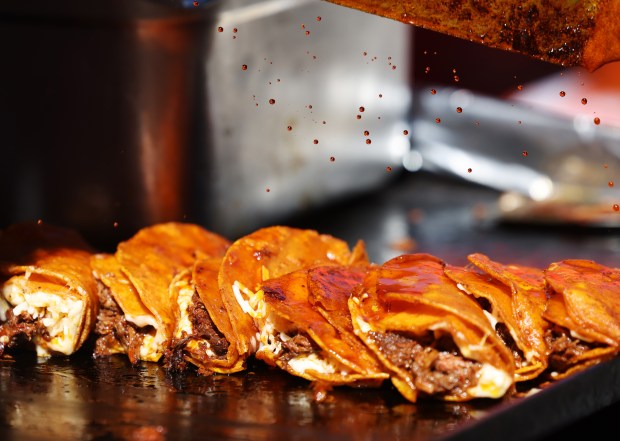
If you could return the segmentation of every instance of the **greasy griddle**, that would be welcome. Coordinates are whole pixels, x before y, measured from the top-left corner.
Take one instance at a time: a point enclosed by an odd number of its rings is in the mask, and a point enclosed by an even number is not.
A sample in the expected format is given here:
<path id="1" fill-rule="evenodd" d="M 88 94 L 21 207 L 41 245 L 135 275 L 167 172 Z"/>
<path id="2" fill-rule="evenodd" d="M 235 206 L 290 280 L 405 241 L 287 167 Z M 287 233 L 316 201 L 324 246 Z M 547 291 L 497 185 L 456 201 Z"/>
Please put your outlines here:
<path id="1" fill-rule="evenodd" d="M 620 401 L 620 358 L 599 365 L 561 381 L 529 397 L 456 403 L 420 401 L 414 404 L 407 401 L 388 383 L 378 389 L 334 388 L 324 402 L 317 402 L 309 382 L 253 361 L 247 371 L 229 375 L 201 376 L 192 371 L 182 375 L 169 375 L 157 364 L 144 362 L 132 367 L 124 356 L 93 359 L 88 345 L 71 357 L 39 362 L 30 355 L 22 353 L 0 360 L 0 440 L 181 440 L 200 439 L 233 440 L 408 440 L 415 441 L 498 440 L 535 440 L 569 427 L 575 421 Z M 411 251 L 430 252 L 454 264 L 463 264 L 468 252 L 483 252 L 500 261 L 528 263 L 540 266 L 553 260 L 572 257 L 591 258 L 611 266 L 618 266 L 619 231 L 530 227 L 522 225 L 505 225 L 493 219 L 493 207 L 498 195 L 494 190 L 420 173 L 396 177 L 389 187 L 356 199 L 343 201 L 283 222 L 295 226 L 316 228 L 351 241 L 361 238 L 366 241 L 371 258 L 378 262 L 404 252 L 407 244 Z"/>
<path id="2" fill-rule="evenodd" d="M 2 380 L 0 438 L 16 440 L 170 440 L 207 439 L 245 440 L 404 440 L 417 441 L 440 440 L 528 440 L 555 430 L 616 400 L 620 383 L 620 360 L 604 364 L 569 379 L 526 399 L 461 403 L 420 402 L 415 404 L 407 402 L 390 386 L 369 390 L 335 389 L 327 402 L 316 403 L 307 382 L 263 365 L 252 366 L 248 372 L 230 375 L 199 376 L 194 373 L 171 377 L 153 363 L 143 363 L 133 367 L 122 357 L 94 359 L 82 353 L 72 359 L 57 359 L 38 364 L 34 359 L 5 359 L 0 362 L 0 376 Z"/>

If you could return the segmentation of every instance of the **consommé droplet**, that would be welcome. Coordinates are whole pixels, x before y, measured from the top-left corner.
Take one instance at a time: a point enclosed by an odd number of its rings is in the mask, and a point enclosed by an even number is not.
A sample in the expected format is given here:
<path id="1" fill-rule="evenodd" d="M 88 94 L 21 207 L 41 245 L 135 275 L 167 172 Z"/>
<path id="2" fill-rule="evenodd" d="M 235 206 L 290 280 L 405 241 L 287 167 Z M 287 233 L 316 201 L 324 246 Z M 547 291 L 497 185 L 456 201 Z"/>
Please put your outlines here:
<path id="1" fill-rule="evenodd" d="M 275 104 L 276 100 L 272 98 L 273 99 L 269 99 L 269 104 L 271 104 L 271 105 Z"/>
<path id="2" fill-rule="evenodd" d="M 372 143 L 371 139 L 366 139 L 366 144 L 368 144 L 368 145 Z"/>
<path id="3" fill-rule="evenodd" d="M 435 89 L 431 89 L 430 92 L 431 94 L 435 95 L 436 94 L 436 90 Z"/>
<path id="4" fill-rule="evenodd" d="M 366 109 L 362 106 L 359 107 L 359 112 L 363 113 L 365 110 Z"/>
<path id="5" fill-rule="evenodd" d="M 243 64 L 242 66 L 242 70 L 246 71 L 248 67 L 246 64 Z"/>
<path id="6" fill-rule="evenodd" d="M 369 136 L 369 132 L 370 131 L 366 130 L 363 132 L 364 136 L 367 136 L 365 137 Z"/>
<path id="7" fill-rule="evenodd" d="M 616 204 L 613 205 L 613 210 L 617 212 L 620 211 L 620 205 Z"/>
<path id="8" fill-rule="evenodd" d="M 582 104 L 585 105 L 586 105 L 588 101 L 587 102 L 587 98 L 582 98 L 581 101 Z"/>
<path id="9" fill-rule="evenodd" d="M 468 173 L 470 173 L 472 172 L 472 168 L 468 168 L 467 172 L 468 170 Z"/>
<path id="10" fill-rule="evenodd" d="M 435 122 L 438 123 L 442 122 L 441 121 L 441 120 L 438 116 L 436 119 L 435 117 Z"/>
<path id="11" fill-rule="evenodd" d="M 321 16 L 317 16 L 316 19 L 317 22 L 320 22 L 322 20 Z"/>
<path id="12" fill-rule="evenodd" d="M 193 6 L 197 7 L 199 4 L 199 2 L 198 1 L 194 1 L 193 4 Z"/>
<path id="13" fill-rule="evenodd" d="M 610 188 L 614 186 L 614 182 L 610 180 L 608 183 L 608 185 Z"/>
<path id="14" fill-rule="evenodd" d="M 386 169 L 387 172 L 391 172 L 392 171 L 392 167 L 391 166 L 387 166 Z"/>
<path id="15" fill-rule="evenodd" d="M 425 72 L 427 75 L 430 71 L 431 70 L 430 67 L 426 66 L 428 67 L 425 67 Z"/>
<path id="16" fill-rule="evenodd" d="M 313 142 L 315 145 L 319 143 L 318 139 L 314 139 Z"/>
<path id="17" fill-rule="evenodd" d="M 600 119 L 599 117 L 595 117 L 594 120 L 594 124 L 599 125 L 600 123 Z"/>
<path id="18" fill-rule="evenodd" d="M 305 35 L 308 36 L 310 35 L 310 31 L 305 31 Z"/>
<path id="19" fill-rule="evenodd" d="M 268 194 L 270 192 L 270 188 L 267 187 L 265 190 Z"/>
<path id="20" fill-rule="evenodd" d="M 560 91 L 559 94 L 560 97 L 565 97 L 566 93 L 565 91 Z"/>
<path id="21" fill-rule="evenodd" d="M 528 152 L 527 151 L 523 151 L 522 154 L 523 157 L 527 157 L 528 156 Z"/>
<path id="22" fill-rule="evenodd" d="M 335 161 L 335 157 L 334 156 L 330 156 L 330 159 L 329 157 L 330 162 L 334 162 Z"/>
<path id="23" fill-rule="evenodd" d="M 221 26 L 217 28 L 217 31 L 221 33 L 222 31 L 223 33 L 224 28 L 223 30 L 223 26 L 222 28 Z"/>
<path id="24" fill-rule="evenodd" d="M 356 119 L 359 119 L 357 120 L 361 119 L 361 115 L 358 114 L 356 117 Z"/>
<path id="25" fill-rule="evenodd" d="M 409 131 L 407 130 L 403 130 L 403 135 L 407 136 L 409 133 Z"/>
<path id="26" fill-rule="evenodd" d="M 461 107 L 457 107 L 456 110 L 457 113 L 462 113 L 462 109 Z"/>
<path id="27" fill-rule="evenodd" d="M 292 126 L 288 125 L 290 126 L 287 126 L 287 130 L 290 131 L 292 131 Z"/>
<path id="28" fill-rule="evenodd" d="M 523 85 L 519 84 L 521 85 L 517 85 L 517 90 L 522 91 L 523 89 Z"/>
<path id="29" fill-rule="evenodd" d="M 114 228 L 118 228 L 119 224 L 118 222 L 114 222 L 113 225 Z M 196 1 L 195 3 L 197 3 Z"/>

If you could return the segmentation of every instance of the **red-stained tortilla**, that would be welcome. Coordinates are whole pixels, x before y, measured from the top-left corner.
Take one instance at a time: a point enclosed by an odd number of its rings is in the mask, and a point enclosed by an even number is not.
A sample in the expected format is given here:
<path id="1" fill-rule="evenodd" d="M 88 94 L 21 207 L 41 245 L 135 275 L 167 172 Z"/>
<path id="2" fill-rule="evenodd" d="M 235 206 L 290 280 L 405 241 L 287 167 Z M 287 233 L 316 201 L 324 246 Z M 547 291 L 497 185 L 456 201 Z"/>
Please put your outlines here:
<path id="1" fill-rule="evenodd" d="M 351 265 L 359 261 L 368 261 L 361 241 L 352 251 L 345 241 L 327 234 L 321 234 L 314 230 L 293 228 L 284 226 L 272 226 L 260 229 L 238 239 L 228 248 L 221 266 L 218 279 L 223 301 L 228 311 L 237 338 L 239 354 L 243 357 L 248 357 L 257 351 L 259 344 L 261 323 L 265 314 L 261 286 L 268 279 L 278 277 L 297 270 L 327 264 Z"/>
<path id="2" fill-rule="evenodd" d="M 348 300 L 355 331 L 376 354 L 391 372 L 393 383 L 406 399 L 416 402 L 419 395 L 450 401 L 465 401 L 480 397 L 500 397 L 513 389 L 514 363 L 511 353 L 498 337 L 478 303 L 457 288 L 455 283 L 444 274 L 444 262 L 432 255 L 420 253 L 399 256 L 368 272 L 362 287 Z"/>
<path id="3" fill-rule="evenodd" d="M 478 253 L 467 256 L 475 268 L 459 268 L 447 265 L 445 269 L 446 275 L 454 281 L 461 290 L 474 297 L 486 299 L 490 305 L 489 318 L 495 322 L 494 326 L 508 346 L 512 348 L 516 364 L 515 380 L 520 382 L 534 379 L 546 370 L 548 363 L 548 350 L 544 336 L 548 325 L 542 316 L 545 309 L 546 301 L 544 274 L 540 269 L 513 264 L 507 266 L 491 260 L 486 256 Z M 502 325 L 506 327 L 508 332 L 503 332 Z"/>
<path id="4" fill-rule="evenodd" d="M 219 290 L 217 278 L 222 258 L 218 257 L 198 259 L 192 267 L 176 276 L 171 285 L 171 298 L 177 299 L 176 322 L 175 332 L 173 340 L 174 351 L 186 361 L 197 367 L 200 373 L 207 374 L 213 372 L 227 374 L 241 371 L 245 369 L 245 360 L 239 356 L 231 323 Z"/>
<path id="5" fill-rule="evenodd" d="M 290 373 L 310 380 L 327 382 L 332 385 L 353 384 L 357 386 L 377 386 L 388 377 L 386 370 L 355 335 L 351 327 L 335 326 L 313 307 L 308 298 L 327 295 L 344 297 L 344 307 L 352 289 L 361 282 L 363 274 L 346 266 L 334 265 L 302 269 L 265 281 L 262 286 L 267 312 L 267 317 L 263 324 L 260 337 L 261 345 L 256 353 L 256 357 L 272 365 L 278 366 Z M 327 286 L 324 282 L 327 277 L 336 277 L 342 284 Z"/>
<path id="6" fill-rule="evenodd" d="M 110 289 L 115 289 L 109 279 L 111 275 L 123 283 L 129 283 L 132 287 L 114 290 L 113 295 L 121 309 L 130 305 L 134 307 L 141 305 L 150 313 L 152 319 L 137 323 L 138 327 L 148 324 L 138 358 L 147 361 L 158 361 L 171 341 L 176 324 L 176 303 L 171 293 L 171 283 L 178 274 L 191 268 L 197 259 L 212 257 L 222 257 L 230 243 L 227 239 L 198 225 L 178 222 L 168 222 L 153 225 L 140 230 L 132 237 L 118 244 L 114 257 L 117 263 L 112 273 L 107 275 L 99 273 L 99 279 Z M 139 297 L 139 301 L 135 297 L 136 292 Z"/>
<path id="7" fill-rule="evenodd" d="M 566 340 L 570 337 L 573 342 L 571 346 L 564 344 L 560 348 L 566 348 L 561 361 L 553 373 L 553 379 L 560 379 L 617 355 L 620 349 L 620 270 L 603 265 L 590 260 L 570 259 L 553 263 L 545 270 L 545 277 L 550 289 L 550 296 L 544 316 L 550 322 L 557 326 L 557 331 Z"/>
<path id="8" fill-rule="evenodd" d="M 76 231 L 43 223 L 26 222 L 12 225 L 0 235 L 0 309 L 0 317 L 4 323 L 0 324 L 0 354 L 15 343 L 16 322 L 34 322 L 37 329 L 27 333 L 26 338 L 33 341 L 38 355 L 45 357 L 53 355 L 71 355 L 83 345 L 95 325 L 98 308 L 96 282 L 91 272 L 90 258 L 94 250 Z"/>

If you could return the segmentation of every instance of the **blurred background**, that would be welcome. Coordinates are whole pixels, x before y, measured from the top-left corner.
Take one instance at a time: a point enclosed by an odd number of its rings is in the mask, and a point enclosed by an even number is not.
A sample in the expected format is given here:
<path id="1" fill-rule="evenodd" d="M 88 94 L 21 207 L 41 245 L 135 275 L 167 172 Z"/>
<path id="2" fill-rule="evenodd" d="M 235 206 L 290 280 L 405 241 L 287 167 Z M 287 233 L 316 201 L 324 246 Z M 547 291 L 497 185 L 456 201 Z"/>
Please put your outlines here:
<path id="1" fill-rule="evenodd" d="M 471 210 L 464 218 L 450 216 L 455 230 L 458 218 L 468 225 L 535 225 L 540 232 L 550 225 L 606 233 L 610 242 L 602 248 L 605 256 L 617 257 L 616 228 L 619 224 L 617 186 L 620 149 L 618 63 L 610 63 L 594 72 L 559 66 L 511 52 L 502 51 L 319 0 L 200 0 L 66 1 L 58 5 L 38 0 L 2 2 L 0 30 L 4 67 L 0 72 L 0 128 L 3 135 L 3 169 L 0 177 L 1 226 L 30 218 L 77 228 L 97 247 L 110 248 L 148 224 L 170 220 L 194 221 L 233 239 L 262 226 L 283 222 L 327 228 L 351 240 L 366 239 L 373 259 L 384 260 L 404 250 L 435 250 L 444 235 L 438 228 L 417 232 L 425 203 L 442 205 L 425 178 L 466 186 L 459 200 Z M 395 204 L 403 215 L 398 229 L 392 217 L 367 202 L 355 222 L 345 221 L 341 229 L 329 210 L 378 191 L 382 202 L 402 191 L 404 200 Z M 382 214 L 391 220 L 383 228 L 357 227 L 362 219 Z M 464 256 L 470 248 L 447 244 Z M 386 237 L 377 237 L 374 231 L 390 231 Z M 485 191 L 485 199 L 476 198 L 474 191 Z M 514 259 L 528 259 L 515 250 Z"/>

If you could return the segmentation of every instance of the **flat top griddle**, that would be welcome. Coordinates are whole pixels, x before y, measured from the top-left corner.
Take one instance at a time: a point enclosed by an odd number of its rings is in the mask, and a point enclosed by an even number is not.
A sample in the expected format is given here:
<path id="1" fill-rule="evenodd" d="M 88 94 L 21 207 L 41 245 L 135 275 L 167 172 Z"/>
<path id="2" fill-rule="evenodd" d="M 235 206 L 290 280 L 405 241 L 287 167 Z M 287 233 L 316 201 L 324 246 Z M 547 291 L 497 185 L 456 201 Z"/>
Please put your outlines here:
<path id="1" fill-rule="evenodd" d="M 117 356 L 97 360 L 83 354 L 71 359 L 57 359 L 42 363 L 29 359 L 5 359 L 0 362 L 0 415 L 0 437 L 9 440 L 181 440 L 204 439 L 231 440 L 409 440 L 416 441 L 497 440 L 533 440 L 556 432 L 576 420 L 608 406 L 620 398 L 620 359 L 597 366 L 527 398 L 462 403 L 420 402 L 414 404 L 406 401 L 388 384 L 378 389 L 337 388 L 331 392 L 327 401 L 318 403 L 308 382 L 264 365 L 251 366 L 249 371 L 232 375 L 199 376 L 191 372 L 184 375 L 169 376 L 156 364 L 146 362 L 132 367 L 125 358 Z"/>
<path id="2" fill-rule="evenodd" d="M 414 404 L 405 400 L 388 382 L 378 389 L 333 388 L 326 401 L 316 402 L 311 383 L 252 360 L 247 371 L 230 375 L 201 376 L 192 371 L 179 375 L 169 375 L 156 363 L 142 363 L 132 367 L 124 356 L 94 359 L 88 344 L 73 356 L 40 362 L 27 352 L 0 359 L 0 440 L 182 440 L 203 439 L 226 440 L 406 440 L 417 441 L 504 440 L 560 440 L 568 432 L 579 435 L 612 422 L 620 406 L 620 358 L 595 366 L 527 397 L 457 403 L 422 401 Z M 463 264 L 469 252 L 483 252 L 495 260 L 540 266 L 565 258 L 590 258 L 610 266 L 618 266 L 620 235 L 616 229 L 595 230 L 503 224 L 492 216 L 497 193 L 486 188 L 421 173 L 397 177 L 387 188 L 289 219 L 282 219 L 282 224 L 312 228 L 350 240 L 364 239 L 372 261 L 379 262 L 407 251 L 402 246 L 408 239 L 411 252 L 429 252 L 453 264 Z"/>

